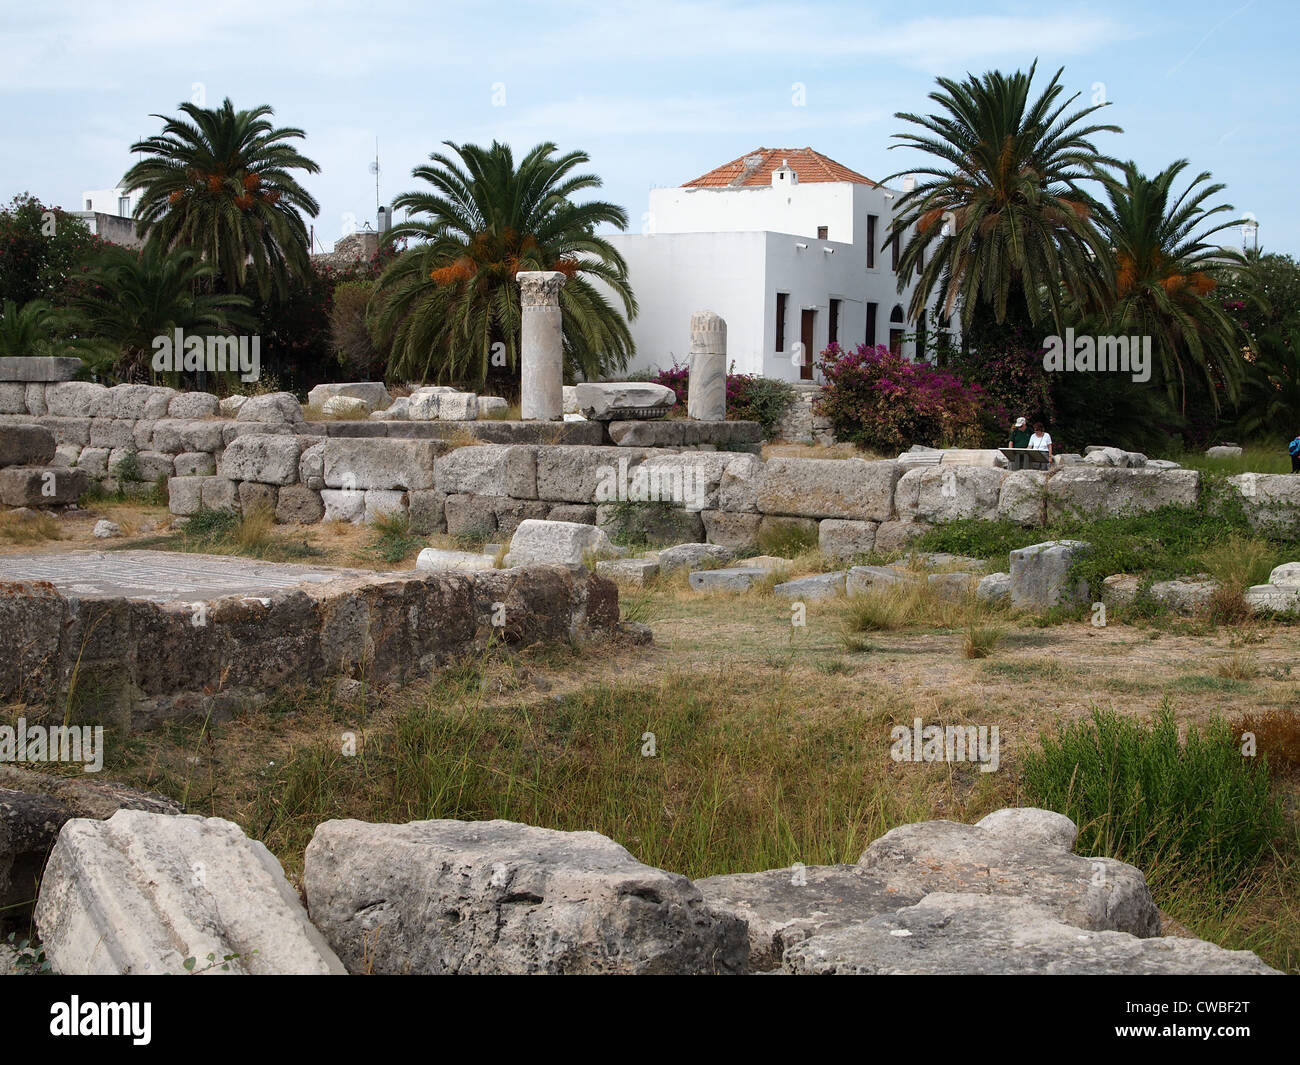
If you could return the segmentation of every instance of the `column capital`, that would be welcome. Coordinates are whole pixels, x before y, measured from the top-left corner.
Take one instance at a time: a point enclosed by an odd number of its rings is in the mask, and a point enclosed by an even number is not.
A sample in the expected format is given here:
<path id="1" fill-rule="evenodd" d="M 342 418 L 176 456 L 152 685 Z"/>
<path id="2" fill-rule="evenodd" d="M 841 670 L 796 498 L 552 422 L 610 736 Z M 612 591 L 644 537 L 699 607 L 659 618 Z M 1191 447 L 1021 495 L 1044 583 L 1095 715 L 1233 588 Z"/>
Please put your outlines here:
<path id="1" fill-rule="evenodd" d="M 566 274 L 558 271 L 521 271 L 514 275 L 521 288 L 522 306 L 558 306 L 559 294 L 566 280 Z"/>

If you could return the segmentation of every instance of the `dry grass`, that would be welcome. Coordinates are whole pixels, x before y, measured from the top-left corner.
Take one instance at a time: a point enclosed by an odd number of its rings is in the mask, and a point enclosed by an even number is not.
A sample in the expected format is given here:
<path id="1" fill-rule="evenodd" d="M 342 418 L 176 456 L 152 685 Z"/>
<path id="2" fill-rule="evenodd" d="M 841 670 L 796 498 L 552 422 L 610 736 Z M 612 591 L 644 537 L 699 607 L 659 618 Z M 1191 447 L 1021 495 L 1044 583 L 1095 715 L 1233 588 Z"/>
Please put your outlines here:
<path id="1" fill-rule="evenodd" d="M 1247 681 L 1252 680 L 1259 676 L 1260 668 L 1256 656 L 1248 653 L 1239 651 L 1224 659 L 1217 661 L 1214 666 L 1214 674 L 1218 677 L 1232 680 Z"/>
<path id="2" fill-rule="evenodd" d="M 1255 739 L 1257 756 L 1266 756 L 1273 772 L 1292 775 L 1300 773 L 1300 710 L 1251 711 L 1234 718 L 1234 727 L 1240 735 L 1251 733 Z"/>
<path id="3" fill-rule="evenodd" d="M 30 544 L 64 539 L 66 535 L 58 520 L 49 514 L 37 510 L 26 516 L 12 512 L 0 513 L 0 541 L 9 544 Z"/>
<path id="4" fill-rule="evenodd" d="M 989 657 L 996 648 L 1005 633 L 1003 629 L 997 627 L 973 625 L 967 627 L 963 637 L 962 652 L 964 657 L 968 659 L 983 659 Z"/>

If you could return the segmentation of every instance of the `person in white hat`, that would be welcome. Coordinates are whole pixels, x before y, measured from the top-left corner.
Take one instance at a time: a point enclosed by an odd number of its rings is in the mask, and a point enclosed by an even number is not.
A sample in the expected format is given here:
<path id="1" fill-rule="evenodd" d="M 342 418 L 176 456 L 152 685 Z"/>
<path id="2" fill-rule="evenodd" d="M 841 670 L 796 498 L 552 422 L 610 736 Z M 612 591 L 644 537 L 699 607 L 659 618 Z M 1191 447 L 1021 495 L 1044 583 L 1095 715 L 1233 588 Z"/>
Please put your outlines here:
<path id="1" fill-rule="evenodd" d="M 1027 419 L 1022 416 L 1015 421 L 1008 446 L 1012 448 L 1024 449 L 1029 447 L 1030 433 L 1027 426 Z"/>

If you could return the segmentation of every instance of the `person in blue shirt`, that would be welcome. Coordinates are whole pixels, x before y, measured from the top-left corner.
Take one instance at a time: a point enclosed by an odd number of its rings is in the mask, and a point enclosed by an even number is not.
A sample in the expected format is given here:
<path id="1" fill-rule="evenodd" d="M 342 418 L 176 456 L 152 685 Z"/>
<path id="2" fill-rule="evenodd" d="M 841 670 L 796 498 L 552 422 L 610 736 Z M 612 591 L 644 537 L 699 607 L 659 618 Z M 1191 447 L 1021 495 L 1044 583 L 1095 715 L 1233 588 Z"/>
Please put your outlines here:
<path id="1" fill-rule="evenodd" d="M 1300 433 L 1288 444 L 1288 449 L 1291 459 L 1291 473 L 1300 473 Z"/>

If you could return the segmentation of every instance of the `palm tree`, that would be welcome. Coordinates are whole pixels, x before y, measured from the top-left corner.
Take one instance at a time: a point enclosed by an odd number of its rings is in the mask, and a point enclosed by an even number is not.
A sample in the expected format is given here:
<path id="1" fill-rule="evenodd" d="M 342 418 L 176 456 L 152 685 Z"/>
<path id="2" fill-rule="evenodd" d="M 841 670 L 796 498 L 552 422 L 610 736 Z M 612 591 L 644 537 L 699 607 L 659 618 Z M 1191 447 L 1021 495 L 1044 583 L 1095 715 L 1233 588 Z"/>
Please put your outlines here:
<path id="1" fill-rule="evenodd" d="M 494 141 L 490 148 L 445 142 L 458 159 L 437 152 L 412 174 L 433 186 L 433 191 L 411 191 L 397 198 L 394 205 L 417 217 L 392 227 L 389 239 L 418 241 L 399 255 L 382 276 L 372 305 L 377 328 L 384 341 L 392 340 L 389 373 L 412 380 L 483 381 L 489 373 L 495 344 L 510 368 L 517 367 L 521 322 L 517 271 L 562 271 L 567 279 L 560 295 L 567 372 L 594 377 L 625 367 L 635 348 L 626 322 L 637 310 L 622 256 L 594 230 L 602 223 L 627 228 L 625 210 L 605 201 L 572 202 L 574 194 L 602 185 L 596 175 L 571 173 L 590 158 L 580 150 L 558 155 L 554 143 L 538 144 L 515 166 L 510 146 Z M 600 280 L 618 296 L 623 314 L 607 301 L 588 278 Z"/>
<path id="2" fill-rule="evenodd" d="M 1090 302 L 1102 285 L 1110 258 L 1090 218 L 1094 204 L 1080 183 L 1101 178 L 1101 167 L 1118 163 L 1099 154 L 1090 138 L 1101 131 L 1122 132 L 1117 125 L 1079 124 L 1106 104 L 1097 104 L 1065 114 L 1080 94 L 1062 100 L 1061 68 L 1037 99 L 1029 99 L 1036 61 L 1029 70 L 1008 76 L 996 71 L 960 82 L 941 77 L 930 97 L 943 112 L 924 116 L 901 112 L 894 116 L 923 128 L 925 133 L 900 133 L 891 148 L 912 146 L 936 158 L 935 166 L 907 172 L 930 176 L 899 198 L 889 233 L 908 239 L 899 263 L 900 293 L 925 259 L 910 305 L 910 317 L 919 321 L 934 290 L 942 289 L 945 316 L 960 299 L 963 330 L 968 329 L 978 308 L 991 309 L 999 324 L 1022 301 L 1030 322 L 1037 323 L 1049 309 L 1059 333 L 1067 294 Z"/>
<path id="3" fill-rule="evenodd" d="M 1218 299 L 1206 298 L 1217 286 L 1227 264 L 1245 265 L 1239 253 L 1206 241 L 1215 233 L 1241 224 L 1237 217 L 1205 228 L 1213 216 L 1234 210 L 1228 203 L 1206 208 L 1206 201 L 1224 189 L 1223 184 L 1206 184 L 1212 175 L 1202 172 L 1176 197 L 1172 186 L 1189 162 L 1181 159 L 1149 179 L 1130 161 L 1122 167 L 1123 180 L 1108 180 L 1109 205 L 1098 205 L 1097 221 L 1113 251 L 1116 268 L 1105 300 L 1099 333 L 1150 336 L 1155 359 L 1170 398 L 1186 411 L 1189 376 L 1205 384 L 1217 410 L 1219 388 L 1235 401 L 1246 368 L 1242 353 L 1247 341 Z"/>
<path id="4" fill-rule="evenodd" d="M 274 128 L 268 118 L 274 111 L 266 105 L 237 113 L 228 97 L 217 110 L 181 103 L 185 117 L 152 116 L 164 120 L 163 132 L 132 145 L 131 151 L 146 153 L 123 177 L 124 191 L 144 190 L 136 213 L 139 233 L 155 248 L 189 247 L 216 269 L 220 288 L 230 292 L 244 287 L 251 269 L 260 296 L 285 292 L 290 274 L 303 275 L 309 268 L 308 236 L 300 211 L 315 218 L 319 204 L 299 185 L 292 171 L 319 172 L 319 167 L 288 142 L 306 136 L 300 128 Z"/>
<path id="5" fill-rule="evenodd" d="M 192 335 L 208 335 L 228 331 L 250 331 L 257 326 L 245 310 L 252 302 L 243 295 L 204 292 L 205 285 L 217 273 L 213 264 L 199 263 L 192 248 L 165 250 L 148 243 L 140 252 L 109 245 L 84 279 L 86 283 L 72 301 L 70 319 L 79 336 L 70 346 L 101 369 L 105 351 L 111 352 L 111 372 L 122 380 L 137 380 L 152 372 L 151 361 L 154 339 L 179 328 Z"/>
<path id="6" fill-rule="evenodd" d="M 47 300 L 29 300 L 20 306 L 13 300 L 5 300 L 0 310 L 0 357 L 19 357 L 51 354 L 55 336 L 65 324 L 64 316 L 53 308 Z"/>

